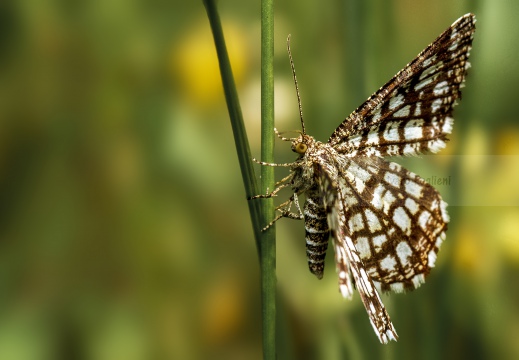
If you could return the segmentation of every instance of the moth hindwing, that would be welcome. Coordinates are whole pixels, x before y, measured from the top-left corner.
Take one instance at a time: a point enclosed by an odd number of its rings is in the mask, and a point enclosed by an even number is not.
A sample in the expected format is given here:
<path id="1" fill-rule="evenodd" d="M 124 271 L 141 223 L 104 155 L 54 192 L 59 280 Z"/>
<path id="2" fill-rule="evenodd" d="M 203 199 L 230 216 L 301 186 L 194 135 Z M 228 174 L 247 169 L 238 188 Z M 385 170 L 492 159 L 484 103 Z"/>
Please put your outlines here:
<path id="1" fill-rule="evenodd" d="M 445 239 L 449 219 L 444 202 L 438 191 L 417 175 L 395 163 L 386 161 L 382 157 L 434 153 L 445 147 L 447 135 L 451 133 L 453 124 L 452 112 L 464 82 L 476 22 L 474 14 L 466 14 L 459 19 L 387 83 L 371 96 L 341 123 L 325 144 L 306 134 L 302 115 L 300 98 L 289 43 L 288 50 L 298 98 L 302 129 L 298 137 L 286 138 L 276 131 L 280 139 L 292 142 L 292 150 L 299 155 L 293 163 L 283 164 L 258 163 L 270 166 L 288 166 L 291 173 L 279 182 L 270 194 L 253 196 L 259 198 L 275 196 L 282 188 L 291 187 L 294 195 L 277 207 L 279 214 L 267 227 L 282 217 L 305 220 L 306 250 L 310 271 L 320 279 L 323 275 L 325 255 L 330 237 L 334 248 L 340 291 L 344 297 L 351 298 L 355 284 L 376 334 L 382 343 L 398 339 L 397 334 L 377 291 L 401 291 L 418 288 L 434 265 L 440 245 Z M 302 210 L 297 199 L 301 194 L 306 198 Z"/>

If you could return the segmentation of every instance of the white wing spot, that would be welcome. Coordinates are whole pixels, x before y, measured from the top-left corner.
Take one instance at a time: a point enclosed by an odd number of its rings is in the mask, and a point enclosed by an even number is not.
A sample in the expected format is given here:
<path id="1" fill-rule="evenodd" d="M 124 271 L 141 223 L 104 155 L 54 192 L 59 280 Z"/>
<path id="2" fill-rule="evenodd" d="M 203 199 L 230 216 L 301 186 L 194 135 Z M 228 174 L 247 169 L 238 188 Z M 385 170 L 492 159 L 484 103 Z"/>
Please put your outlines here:
<path id="1" fill-rule="evenodd" d="M 385 234 L 381 234 L 383 235 L 374 236 L 372 242 L 373 240 L 373 245 L 375 249 L 376 252 L 380 251 L 382 246 L 387 240 L 387 236 Z"/>
<path id="2" fill-rule="evenodd" d="M 379 142 L 379 137 L 378 133 L 368 133 L 368 135 L 365 143 L 367 144 L 365 145 L 377 145 Z"/>
<path id="3" fill-rule="evenodd" d="M 383 208 L 383 204 L 382 197 L 385 190 L 384 186 L 381 185 L 383 184 L 378 184 L 376 188 L 374 189 L 373 194 L 372 204 L 375 208 L 380 210 L 381 209 Z"/>
<path id="4" fill-rule="evenodd" d="M 392 110 L 396 109 L 398 107 L 404 103 L 404 96 L 403 94 L 399 94 L 399 95 L 391 97 L 389 101 L 389 109 Z"/>
<path id="5" fill-rule="evenodd" d="M 441 98 L 438 98 L 434 100 L 432 104 L 432 113 L 435 113 L 441 106 L 443 102 Z"/>
<path id="6" fill-rule="evenodd" d="M 360 135 L 356 135 L 350 138 L 349 137 L 348 143 L 354 148 L 358 148 L 360 145 L 361 141 L 363 137 Z"/>
<path id="7" fill-rule="evenodd" d="M 446 209 L 448 204 L 445 201 L 441 200 L 440 207 L 441 214 L 442 216 L 442 220 L 447 223 L 448 223 L 450 219 Z"/>
<path id="8" fill-rule="evenodd" d="M 437 255 L 433 248 L 428 254 L 428 266 L 432 268 L 433 267 L 435 266 L 435 262 L 437 257 Z"/>
<path id="9" fill-rule="evenodd" d="M 351 180 L 354 184 L 355 188 L 357 189 L 358 193 L 362 193 L 364 191 L 365 185 L 365 184 L 372 176 L 368 171 L 362 168 L 356 164 L 352 162 L 349 167 L 347 171 L 351 176 L 348 176 L 349 180 L 351 177 Z"/>
<path id="10" fill-rule="evenodd" d="M 383 202 L 383 209 L 384 213 L 388 213 L 391 206 L 396 199 L 390 191 L 386 190 L 385 194 L 382 200 Z"/>
<path id="11" fill-rule="evenodd" d="M 452 51 L 456 50 L 459 44 L 459 42 L 455 41 L 448 49 L 448 51 Z"/>
<path id="12" fill-rule="evenodd" d="M 350 206 L 358 204 L 358 200 L 357 199 L 354 195 L 350 194 L 345 194 L 344 199 L 344 204 Z"/>
<path id="13" fill-rule="evenodd" d="M 445 232 L 442 232 L 439 237 L 438 239 L 437 237 L 437 241 L 435 245 L 436 246 L 439 248 L 441 245 L 443 240 L 444 241 L 446 239 L 446 235 Z"/>
<path id="14" fill-rule="evenodd" d="M 406 180 L 405 183 L 405 191 L 409 194 L 417 198 L 420 198 L 422 194 L 422 186 L 413 181 L 409 180 Z"/>
<path id="15" fill-rule="evenodd" d="M 364 222 L 362 216 L 362 214 L 358 213 L 356 214 L 350 218 L 349 223 L 348 222 L 350 232 L 353 233 L 358 231 L 364 228 Z"/>
<path id="16" fill-rule="evenodd" d="M 450 39 L 452 39 L 458 37 L 458 33 L 457 30 L 453 30 L 452 35 L 451 33 Z"/>
<path id="17" fill-rule="evenodd" d="M 368 226 L 371 232 L 374 233 L 377 231 L 382 229 L 382 227 L 377 216 L 374 212 L 369 209 L 365 209 L 365 214 L 368 224 Z"/>
<path id="18" fill-rule="evenodd" d="M 417 84 L 415 86 L 415 91 L 418 91 L 431 84 L 435 78 L 433 77 L 432 77 L 424 80 L 422 80 Z"/>
<path id="19" fill-rule="evenodd" d="M 422 80 L 427 77 L 431 74 L 435 72 L 439 69 L 443 67 L 443 62 L 441 61 L 439 61 L 435 64 L 425 69 L 422 73 L 419 78 L 419 80 Z"/>
<path id="20" fill-rule="evenodd" d="M 397 255 L 403 267 L 407 267 L 410 263 L 408 257 L 412 256 L 413 252 L 411 248 L 407 242 L 405 241 L 401 241 L 396 247 L 396 249 Z"/>
<path id="21" fill-rule="evenodd" d="M 360 258 L 365 259 L 367 259 L 371 257 L 371 252 L 368 239 L 367 237 L 359 237 L 358 236 L 357 241 L 355 246 L 359 254 Z"/>
<path id="22" fill-rule="evenodd" d="M 388 141 L 388 142 L 392 142 L 399 141 L 400 137 L 398 131 L 398 123 L 394 122 L 396 123 L 391 123 L 385 130 L 383 134 L 384 139 Z"/>
<path id="23" fill-rule="evenodd" d="M 401 179 L 399 175 L 390 172 L 386 172 L 384 176 L 384 180 L 389 184 L 393 186 L 398 188 L 400 187 Z"/>
<path id="24" fill-rule="evenodd" d="M 370 179 L 372 175 L 367 171 L 356 164 L 352 162 L 348 170 L 350 172 L 356 177 L 354 178 L 360 179 L 366 182 Z"/>
<path id="25" fill-rule="evenodd" d="M 414 119 L 416 120 L 412 120 L 407 123 L 404 129 L 404 136 L 406 140 L 410 140 L 419 139 L 423 138 L 423 130 L 424 120 L 422 119 Z"/>
<path id="26" fill-rule="evenodd" d="M 373 123 L 377 123 L 381 116 L 381 110 L 379 105 L 379 108 L 375 110 L 374 114 L 372 118 Z"/>
<path id="27" fill-rule="evenodd" d="M 383 270 L 390 271 L 394 271 L 395 269 L 396 261 L 393 256 L 389 255 L 388 254 L 385 258 L 380 261 L 380 266 Z"/>
<path id="28" fill-rule="evenodd" d="M 419 152 L 419 148 L 420 144 L 418 143 L 414 143 L 410 144 L 406 144 L 404 147 L 404 149 L 403 153 L 407 155 L 410 154 L 415 154 Z"/>
<path id="29" fill-rule="evenodd" d="M 446 144 L 445 143 L 444 141 L 440 140 L 432 140 L 427 143 L 427 148 L 433 153 L 438 151 L 444 148 Z"/>
<path id="30" fill-rule="evenodd" d="M 430 66 L 435 60 L 436 62 L 436 55 L 432 56 L 424 60 L 423 65 L 424 68 L 426 68 Z"/>
<path id="31" fill-rule="evenodd" d="M 412 215 L 415 215 L 417 212 L 419 208 L 418 209 L 418 204 L 412 199 L 408 197 L 407 199 L 406 197 L 405 205 L 406 207 Z"/>
<path id="32" fill-rule="evenodd" d="M 431 216 L 431 214 L 429 211 L 425 210 L 420 214 L 419 219 L 419 224 L 421 228 L 425 231 L 427 230 L 427 225 L 428 221 Z"/>
<path id="33" fill-rule="evenodd" d="M 397 111 L 392 115 L 395 117 L 408 117 L 410 113 L 410 105 L 406 105 Z"/>
<path id="34" fill-rule="evenodd" d="M 453 124 L 453 118 L 447 116 L 441 130 L 443 134 L 449 134 L 452 132 Z"/>
<path id="35" fill-rule="evenodd" d="M 419 102 L 417 103 L 416 104 L 415 110 L 414 112 L 414 116 L 420 116 L 421 114 L 421 103 Z"/>
<path id="36" fill-rule="evenodd" d="M 357 178 L 354 182 L 354 185 L 356 189 L 359 194 L 363 192 L 365 188 L 365 182 Z"/>
<path id="37" fill-rule="evenodd" d="M 447 81 L 443 81 L 436 84 L 436 85 L 433 90 L 434 95 L 439 96 L 447 93 L 449 89 L 448 83 Z"/>
<path id="38" fill-rule="evenodd" d="M 399 207 L 395 209 L 393 216 L 393 220 L 398 227 L 407 235 L 411 235 L 411 220 L 405 211 L 403 207 Z"/>

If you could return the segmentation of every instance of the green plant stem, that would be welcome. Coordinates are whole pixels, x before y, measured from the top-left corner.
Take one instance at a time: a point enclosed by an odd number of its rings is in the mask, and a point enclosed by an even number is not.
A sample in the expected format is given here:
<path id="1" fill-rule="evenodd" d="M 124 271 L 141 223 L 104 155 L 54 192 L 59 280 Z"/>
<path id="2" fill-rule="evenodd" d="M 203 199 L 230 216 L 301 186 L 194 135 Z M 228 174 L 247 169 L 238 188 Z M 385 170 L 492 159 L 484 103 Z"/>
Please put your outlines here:
<path id="1" fill-rule="evenodd" d="M 226 101 L 234 136 L 235 144 L 247 198 L 259 194 L 255 173 L 251 159 L 252 159 L 236 88 L 225 43 L 221 24 L 214 0 L 203 0 L 207 13 L 214 39 Z M 249 210 L 253 226 L 256 245 L 259 253 L 262 234 L 261 231 L 263 221 L 261 211 L 261 201 L 248 201 Z"/>
<path id="2" fill-rule="evenodd" d="M 274 136 L 274 30 L 273 0 L 261 0 L 261 136 L 261 147 L 262 161 L 273 162 Z M 276 327 L 276 242 L 274 227 L 270 227 L 263 235 L 260 245 L 260 256 L 262 299 L 263 339 L 263 359 L 276 359 L 275 331 Z M 274 168 L 269 166 L 263 166 L 261 170 L 262 190 L 273 190 L 274 184 Z M 265 220 L 272 219 L 275 212 L 273 198 L 263 200 L 263 214 Z"/>
<path id="3" fill-rule="evenodd" d="M 248 202 L 255 238 L 260 260 L 262 298 L 263 343 L 263 351 L 264 359 L 275 359 L 276 355 L 275 333 L 276 315 L 275 299 L 276 295 L 275 255 L 275 233 L 273 227 L 264 232 L 260 230 L 272 219 L 275 211 L 272 199 L 263 199 Z M 238 97 L 225 44 L 222 28 L 214 0 L 202 0 L 207 12 L 215 43 L 225 95 L 247 198 L 259 194 L 257 186 L 247 138 Z M 262 29 L 261 42 L 261 73 L 262 145 L 262 161 L 273 162 L 273 152 L 274 136 L 273 129 L 274 119 L 273 54 L 274 50 L 273 41 L 273 0 L 262 0 L 261 9 L 261 25 Z M 274 171 L 273 167 L 263 166 L 262 171 L 262 185 L 263 193 L 268 189 L 272 192 L 274 185 Z"/>

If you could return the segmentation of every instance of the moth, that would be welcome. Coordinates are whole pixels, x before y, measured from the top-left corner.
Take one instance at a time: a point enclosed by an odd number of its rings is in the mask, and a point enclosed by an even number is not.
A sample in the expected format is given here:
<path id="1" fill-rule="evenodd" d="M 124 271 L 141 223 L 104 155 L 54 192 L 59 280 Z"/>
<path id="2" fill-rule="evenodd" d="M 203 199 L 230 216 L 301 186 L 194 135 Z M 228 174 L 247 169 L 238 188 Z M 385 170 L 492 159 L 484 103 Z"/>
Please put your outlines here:
<path id="1" fill-rule="evenodd" d="M 316 140 L 305 132 L 298 86 L 288 38 L 287 45 L 298 101 L 302 130 L 296 138 L 286 138 L 275 129 L 278 138 L 291 142 L 291 149 L 299 155 L 294 162 L 285 164 L 259 163 L 263 165 L 290 167 L 290 174 L 276 184 L 276 188 L 270 193 L 255 196 L 250 199 L 274 197 L 283 188 L 290 187 L 294 194 L 275 209 L 280 212 L 265 229 L 283 217 L 304 220 L 306 233 L 306 250 L 309 270 L 320 279 L 323 275 L 325 255 L 330 238 L 334 250 L 340 292 L 346 298 L 351 298 L 355 287 L 358 291 L 376 335 L 382 343 L 397 340 L 398 336 L 378 292 L 413 290 L 421 285 L 434 265 L 440 246 L 445 239 L 449 217 L 446 210 L 447 204 L 443 201 L 439 192 L 417 175 L 393 162 L 385 161 L 383 157 L 406 156 L 437 152 L 446 146 L 447 137 L 453 129 L 452 111 L 461 95 L 467 69 L 471 66 L 468 60 L 475 29 L 475 16 L 469 13 L 460 18 L 389 81 L 344 120 L 325 143 Z M 297 199 L 301 195 L 306 196 L 302 210 Z"/>

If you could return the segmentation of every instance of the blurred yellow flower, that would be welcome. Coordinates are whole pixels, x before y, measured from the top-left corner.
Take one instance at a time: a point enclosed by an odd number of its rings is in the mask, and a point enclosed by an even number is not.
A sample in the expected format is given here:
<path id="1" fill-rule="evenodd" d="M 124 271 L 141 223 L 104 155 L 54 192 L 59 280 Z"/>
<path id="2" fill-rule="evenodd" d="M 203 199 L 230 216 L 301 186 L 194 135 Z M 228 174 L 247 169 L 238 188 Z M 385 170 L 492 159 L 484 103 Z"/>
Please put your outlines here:
<path id="1" fill-rule="evenodd" d="M 495 234 L 497 242 L 500 246 L 504 257 L 508 260 L 513 262 L 519 264 L 519 209 L 515 208 L 507 208 L 507 211 L 497 218 L 495 219 L 496 223 L 496 234 Z"/>
<path id="2" fill-rule="evenodd" d="M 455 237 L 455 243 L 453 246 L 453 261 L 456 269 L 461 273 L 470 274 L 476 278 L 479 278 L 479 274 L 485 271 L 484 266 L 484 262 L 480 260 L 485 258 L 485 247 L 483 246 L 481 237 L 482 233 L 473 227 L 465 223 L 461 223 L 459 228 L 457 237 Z"/>
<path id="3" fill-rule="evenodd" d="M 245 308 L 243 292 L 243 286 L 238 278 L 231 274 L 215 280 L 213 286 L 209 287 L 203 297 L 204 300 L 202 309 L 203 329 L 203 335 L 209 345 L 214 345 L 221 344 L 233 337 L 242 326 L 245 318 Z"/>
<path id="4" fill-rule="evenodd" d="M 496 151 L 498 155 L 519 155 L 519 129 L 515 128 L 504 128 L 497 134 L 496 139 Z"/>
<path id="5" fill-rule="evenodd" d="M 185 94 L 187 98 L 199 104 L 210 104 L 222 98 L 223 91 L 214 41 L 208 22 L 200 22 L 190 30 L 186 32 L 179 45 L 174 47 L 171 54 L 171 61 L 174 77 L 179 80 L 180 91 Z M 247 66 L 247 56 L 246 41 L 244 37 L 244 30 L 226 20 L 223 24 L 226 44 L 236 84 L 238 86 L 243 79 Z"/>

